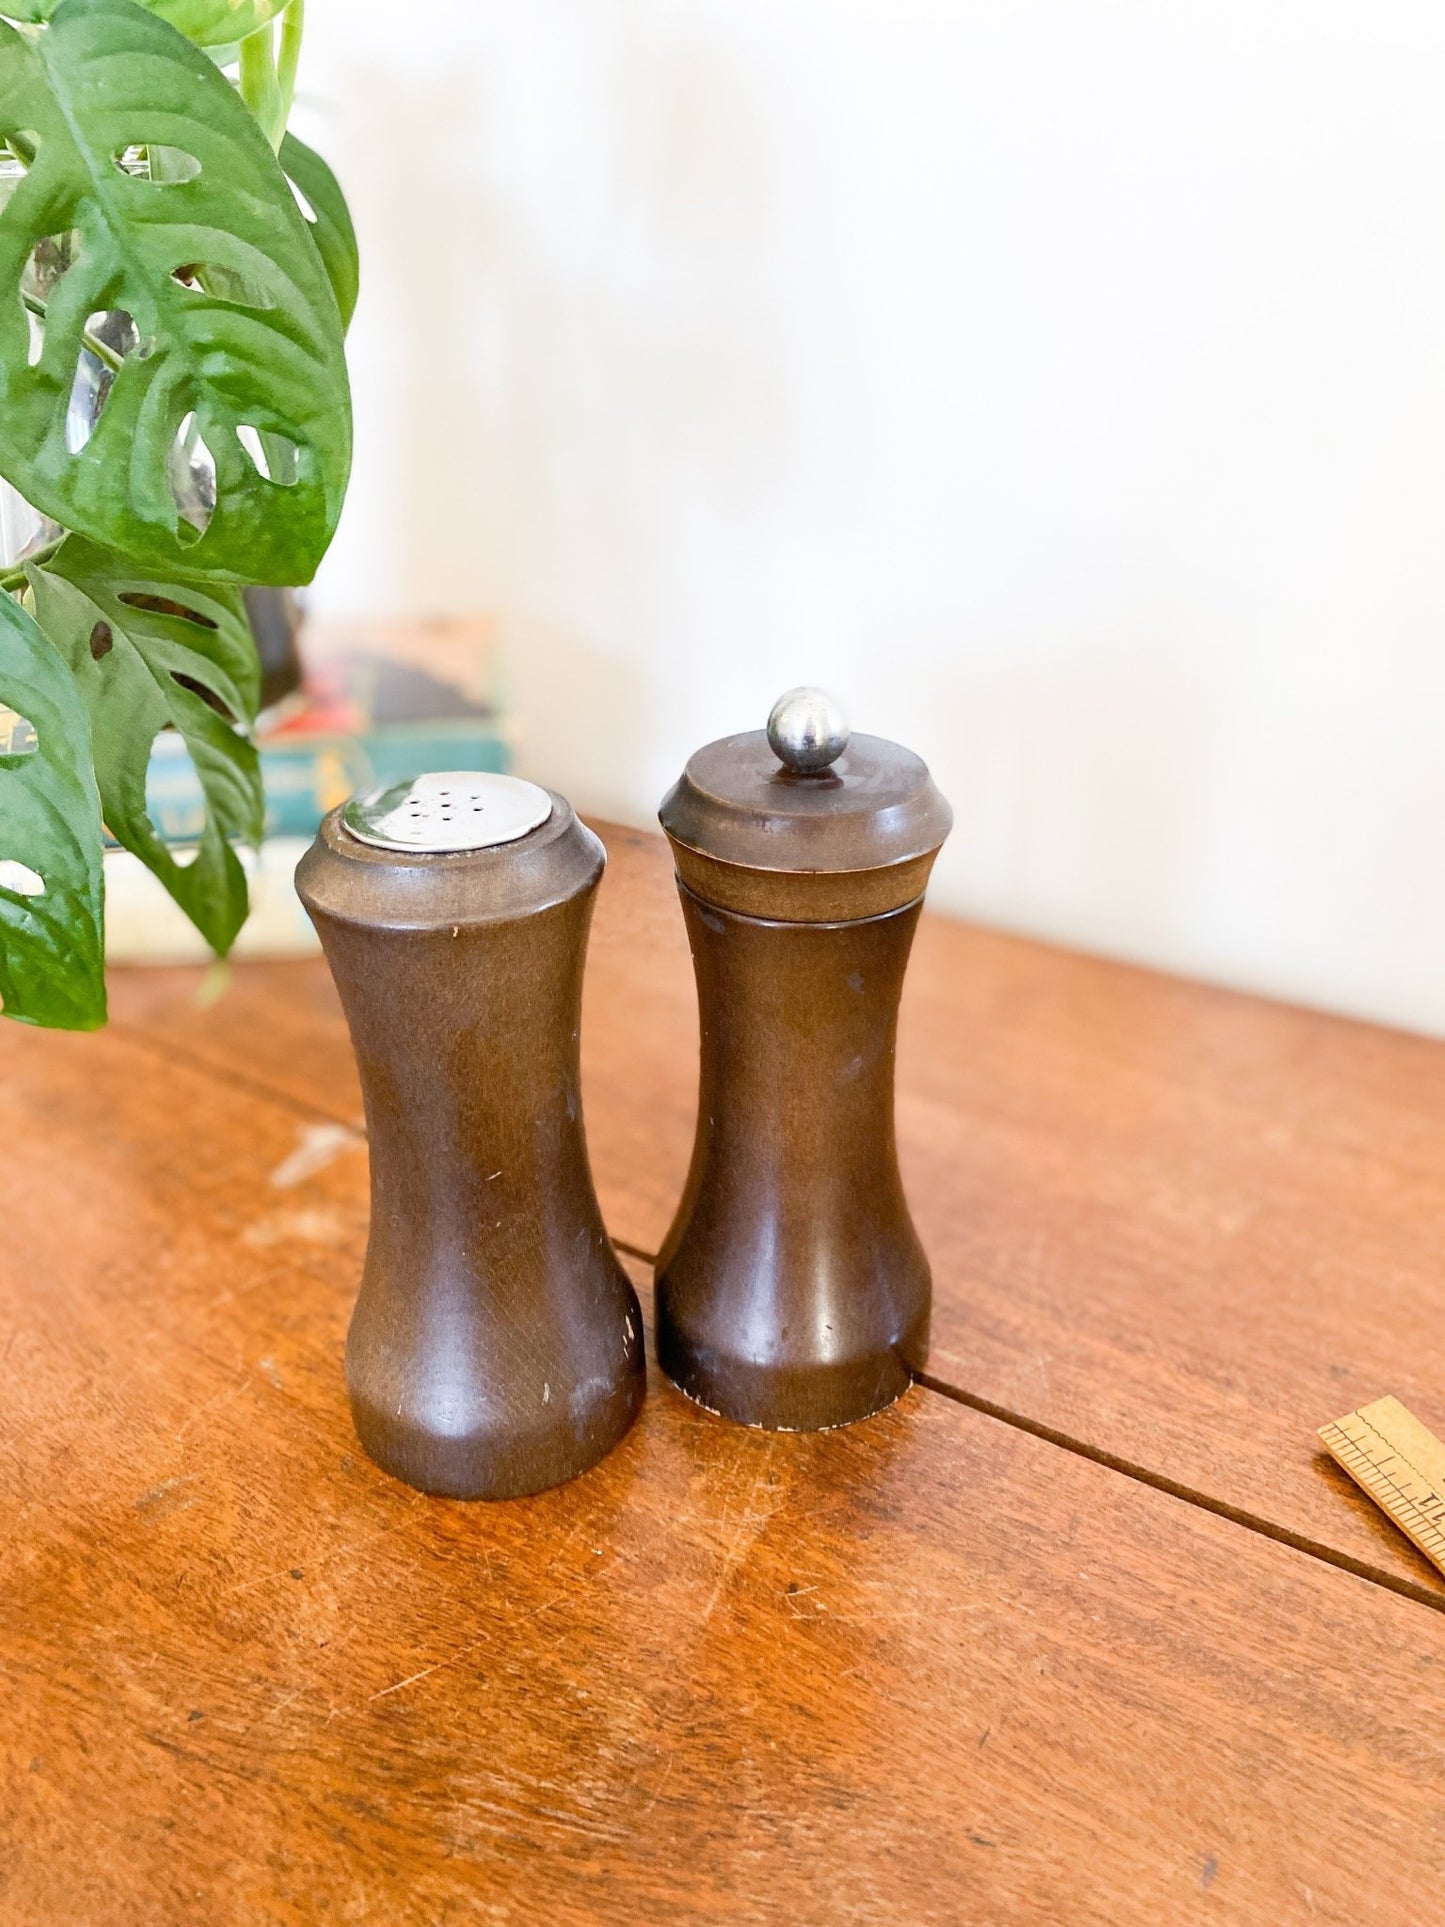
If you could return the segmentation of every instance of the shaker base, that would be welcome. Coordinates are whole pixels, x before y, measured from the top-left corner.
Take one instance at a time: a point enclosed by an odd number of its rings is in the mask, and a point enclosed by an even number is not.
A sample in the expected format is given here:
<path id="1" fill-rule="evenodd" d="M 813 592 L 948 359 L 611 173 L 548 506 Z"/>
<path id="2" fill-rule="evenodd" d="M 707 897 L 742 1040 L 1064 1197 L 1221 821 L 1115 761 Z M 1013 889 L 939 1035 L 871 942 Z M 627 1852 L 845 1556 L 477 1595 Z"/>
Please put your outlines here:
<path id="1" fill-rule="evenodd" d="M 381 1412 L 352 1390 L 351 1409 L 356 1433 L 369 1458 L 385 1473 L 429 1495 L 467 1500 L 502 1500 L 527 1496 L 566 1482 L 596 1465 L 626 1433 L 640 1412 L 644 1393 L 644 1374 L 639 1370 L 582 1420 L 526 1437 L 509 1428 L 503 1436 L 476 1435 L 453 1437 L 423 1432 Z"/>
<path id="2" fill-rule="evenodd" d="M 892 1349 L 868 1358 L 825 1364 L 768 1365 L 727 1355 L 696 1345 L 658 1314 L 657 1355 L 660 1368 L 682 1393 L 715 1414 L 736 1423 L 771 1431 L 804 1432 L 831 1429 L 860 1421 L 890 1406 L 907 1390 L 927 1360 L 927 1331 L 910 1335 Z"/>

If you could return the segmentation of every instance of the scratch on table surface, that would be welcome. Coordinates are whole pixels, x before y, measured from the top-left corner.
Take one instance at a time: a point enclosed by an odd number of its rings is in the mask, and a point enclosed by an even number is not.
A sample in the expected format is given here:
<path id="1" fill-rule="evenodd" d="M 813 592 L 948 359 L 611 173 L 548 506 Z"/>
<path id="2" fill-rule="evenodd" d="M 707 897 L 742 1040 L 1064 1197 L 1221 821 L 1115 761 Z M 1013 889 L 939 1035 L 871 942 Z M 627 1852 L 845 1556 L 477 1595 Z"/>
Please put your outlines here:
<path id="1" fill-rule="evenodd" d="M 753 1482 L 739 1525 L 724 1553 L 712 1592 L 701 1614 L 701 1622 L 705 1624 L 710 1618 L 731 1575 L 744 1558 L 782 1503 L 782 1499 L 770 1477 L 775 1448 L 772 1438 L 768 1438 L 764 1448 L 764 1462 Z M 757 1505 L 763 1494 L 774 1494 L 772 1504 Z"/>
<path id="2" fill-rule="evenodd" d="M 428 1677 L 461 1655 L 455 1655 L 450 1658 L 436 1662 L 368 1696 L 368 1704 L 397 1692 Z"/>
<path id="3" fill-rule="evenodd" d="M 303 1555 L 314 1579 L 329 1577 L 342 1562 L 352 1565 L 377 1543 L 391 1536 L 391 1527 L 382 1524 L 369 1532 L 322 1550 Z M 228 1599 L 289 1578 L 293 1561 L 283 1567 L 267 1569 L 236 1581 L 220 1590 L 218 1597 Z M 414 1566 L 407 1569 L 408 1574 L 415 1570 Z"/>
<path id="4" fill-rule="evenodd" d="M 198 1502 L 200 1494 L 182 1496 L 182 1489 L 196 1482 L 198 1474 L 177 1475 L 161 1482 L 139 1495 L 133 1502 L 133 1509 L 139 1513 L 160 1516 L 188 1508 Z"/>
<path id="5" fill-rule="evenodd" d="M 192 1428 L 211 1411 L 230 1404 L 252 1387 L 252 1376 L 250 1370 L 244 1370 L 235 1382 L 218 1390 L 194 1409 L 176 1430 L 175 1443 L 180 1444 Z"/>
<path id="6" fill-rule="evenodd" d="M 860 1588 L 880 1586 L 889 1596 L 877 1606 L 861 1603 L 855 1610 L 843 1610 L 818 1604 L 814 1612 L 826 1612 L 835 1624 L 887 1625 L 937 1621 L 945 1618 L 962 1616 L 977 1617 L 980 1610 L 976 1604 L 965 1601 L 940 1604 L 926 1595 L 914 1606 L 896 1606 L 893 1602 L 894 1587 L 883 1582 L 859 1582 Z M 795 1614 L 800 1620 L 811 1616 L 806 1614 Z"/>
<path id="7" fill-rule="evenodd" d="M 658 1803 L 671 1775 L 675 1761 L 675 1755 L 670 1753 L 667 1757 L 656 1788 L 638 1816 L 639 1821 L 651 1813 Z"/>
<path id="8" fill-rule="evenodd" d="M 364 1147 L 365 1138 L 349 1126 L 333 1122 L 301 1126 L 298 1146 L 271 1171 L 269 1181 L 275 1188 L 289 1188 L 322 1170 L 346 1150 Z"/>
<path id="9" fill-rule="evenodd" d="M 556 1605 L 562 1603 L 568 1596 L 564 1593 L 559 1593 L 519 1616 L 516 1623 L 522 1623 L 539 1617 Z"/>
<path id="10" fill-rule="evenodd" d="M 483 1646 L 491 1643 L 490 1635 L 483 1635 L 463 1648 L 432 1663 L 368 1696 L 368 1705 L 418 1683 L 443 1669 L 464 1661 Z"/>
<path id="11" fill-rule="evenodd" d="M 218 1592 L 217 1597 L 227 1599 L 256 1590 L 271 1583 L 279 1583 L 282 1579 L 289 1578 L 290 1568 L 286 1567 L 255 1574 L 246 1579 L 237 1581 L 223 1588 Z"/>
<path id="12" fill-rule="evenodd" d="M 479 1811 L 496 1815 L 514 1827 L 518 1821 L 541 1815 L 565 1829 L 593 1840 L 599 1839 L 616 1844 L 624 1844 L 631 1837 L 627 1831 L 556 1807 L 513 1804 L 489 1799 L 474 1794 L 464 1797 L 462 1802 L 469 1816 Z"/>
<path id="13" fill-rule="evenodd" d="M 565 1558 L 579 1537 L 584 1536 L 590 1541 L 594 1534 L 594 1522 L 585 1516 L 572 1518 L 564 1536 L 552 1552 L 547 1563 L 549 1573 L 556 1568 Z"/>

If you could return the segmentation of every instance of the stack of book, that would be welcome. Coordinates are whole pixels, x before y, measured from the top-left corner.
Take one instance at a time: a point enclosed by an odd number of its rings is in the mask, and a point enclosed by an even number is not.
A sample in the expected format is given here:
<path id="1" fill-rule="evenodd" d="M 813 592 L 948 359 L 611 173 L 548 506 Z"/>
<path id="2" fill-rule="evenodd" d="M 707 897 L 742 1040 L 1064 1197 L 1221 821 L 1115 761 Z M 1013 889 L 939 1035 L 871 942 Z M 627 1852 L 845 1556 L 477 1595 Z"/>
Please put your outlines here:
<path id="1" fill-rule="evenodd" d="M 401 781 L 430 770 L 508 771 L 513 752 L 492 691 L 490 632 L 477 621 L 453 620 L 431 623 L 340 625 L 306 629 L 301 643 L 306 666 L 303 688 L 262 717 L 257 733 L 266 802 L 266 833 L 259 853 L 241 852 L 250 878 L 252 913 L 233 950 L 235 956 L 296 956 L 317 949 L 313 931 L 294 893 L 294 870 L 324 815 L 356 791 Z M 203 941 L 150 872 L 127 851 L 111 847 L 106 854 L 107 959 L 112 963 L 199 961 L 209 954 Z M 194 843 L 204 828 L 206 807 L 196 772 L 180 736 L 170 731 L 158 739 L 147 778 L 147 808 L 153 822 L 174 847 Z"/>

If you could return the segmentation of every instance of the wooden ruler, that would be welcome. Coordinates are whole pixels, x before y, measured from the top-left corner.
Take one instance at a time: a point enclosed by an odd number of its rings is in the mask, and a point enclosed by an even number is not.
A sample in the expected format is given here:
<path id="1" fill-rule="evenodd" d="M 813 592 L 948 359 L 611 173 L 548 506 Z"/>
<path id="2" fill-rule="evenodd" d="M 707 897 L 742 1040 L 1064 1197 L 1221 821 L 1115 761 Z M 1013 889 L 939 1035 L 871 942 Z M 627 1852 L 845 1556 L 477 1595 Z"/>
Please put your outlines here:
<path id="1" fill-rule="evenodd" d="M 1318 1435 L 1337 1462 L 1441 1571 L 1445 1573 L 1445 1445 L 1395 1398 L 1387 1395 L 1322 1428 Z"/>

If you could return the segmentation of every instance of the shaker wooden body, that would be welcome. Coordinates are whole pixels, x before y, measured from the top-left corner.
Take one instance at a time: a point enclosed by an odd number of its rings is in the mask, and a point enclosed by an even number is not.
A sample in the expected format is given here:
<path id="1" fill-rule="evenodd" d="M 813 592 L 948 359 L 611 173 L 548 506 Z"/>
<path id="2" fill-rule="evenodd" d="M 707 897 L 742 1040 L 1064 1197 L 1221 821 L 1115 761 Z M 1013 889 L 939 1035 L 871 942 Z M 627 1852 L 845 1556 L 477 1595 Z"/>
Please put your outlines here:
<path id="1" fill-rule="evenodd" d="M 905 970 L 929 872 L 952 817 L 918 757 L 878 738 L 852 737 L 807 771 L 786 767 L 761 731 L 718 741 L 696 754 L 660 811 L 673 851 L 697 980 L 701 1041 L 699 1111 L 690 1177 L 656 1269 L 658 1362 L 684 1392 L 727 1418 L 776 1430 L 817 1430 L 862 1418 L 897 1399 L 927 1358 L 931 1276 L 904 1197 L 894 1137 L 894 1046 Z"/>
<path id="2" fill-rule="evenodd" d="M 921 903 L 868 919 L 837 924 L 751 919 L 704 903 L 683 885 L 681 897 L 695 964 L 701 1020 L 699 1121 L 688 1185 L 657 1269 L 658 1359 L 665 1372 L 691 1397 L 736 1421 L 778 1429 L 818 1429 L 858 1419 L 894 1401 L 926 1361 L 931 1275 L 904 1198 L 894 1139 L 894 1061 L 898 1002 Z"/>
<path id="3" fill-rule="evenodd" d="M 363 1277 L 346 1344 L 346 1375 L 357 1433 L 370 1456 L 389 1473 L 424 1491 L 464 1498 L 520 1496 L 569 1479 L 598 1460 L 629 1426 L 643 1398 L 644 1358 L 639 1306 L 602 1225 L 587 1163 L 579 1089 L 579 1030 L 583 962 L 594 894 L 605 860 L 601 844 L 556 795 L 548 820 L 518 843 L 452 854 L 397 853 L 356 842 L 333 812 L 298 871 L 298 890 L 320 934 L 351 1030 L 364 1096 L 371 1155 L 372 1219 Z"/>

